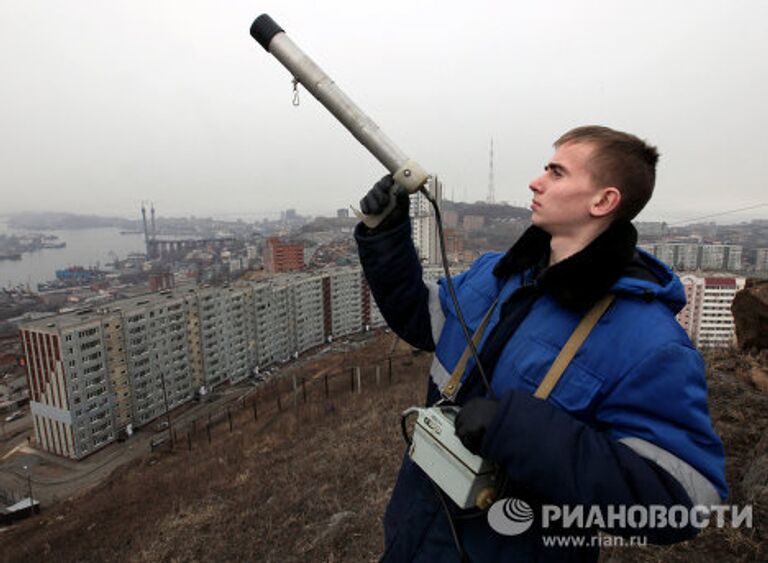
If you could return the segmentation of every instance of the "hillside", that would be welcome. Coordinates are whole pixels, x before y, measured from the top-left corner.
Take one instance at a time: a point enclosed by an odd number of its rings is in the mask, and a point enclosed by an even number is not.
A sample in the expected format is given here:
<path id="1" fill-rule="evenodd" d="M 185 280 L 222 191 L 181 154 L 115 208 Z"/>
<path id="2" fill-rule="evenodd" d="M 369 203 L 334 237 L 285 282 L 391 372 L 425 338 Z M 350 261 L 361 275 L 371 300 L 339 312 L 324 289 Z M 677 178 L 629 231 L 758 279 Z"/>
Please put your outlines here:
<path id="1" fill-rule="evenodd" d="M 257 421 L 248 408 L 235 412 L 232 433 L 225 421 L 214 427 L 210 446 L 204 437 L 196 436 L 191 452 L 182 444 L 173 452 L 153 453 L 115 472 L 107 482 L 80 498 L 70 499 L 0 535 L 3 561 L 377 561 L 382 548 L 381 516 L 395 478 L 403 448 L 398 426 L 398 412 L 422 401 L 429 354 L 412 355 L 406 347 L 396 349 L 392 385 L 383 367 L 377 384 L 372 369 L 363 369 L 363 391 L 353 391 L 350 376 L 337 377 L 326 399 L 322 392 L 321 374 L 357 365 L 370 366 L 374 358 L 387 358 L 392 340 L 387 334 L 350 352 L 329 354 L 287 369 L 288 377 L 295 373 L 310 375 L 306 403 L 299 392 L 295 409 L 285 395 L 279 415 L 269 393 L 262 395 Z M 727 448 L 731 503 L 742 504 L 753 494 L 755 530 L 707 530 L 693 542 L 671 547 L 605 551 L 604 561 L 764 561 L 768 555 L 768 492 L 754 462 L 767 447 L 758 443 L 768 429 L 768 396 L 756 390 L 748 378 L 755 361 L 733 353 L 709 357 L 710 404 L 713 418 Z"/>

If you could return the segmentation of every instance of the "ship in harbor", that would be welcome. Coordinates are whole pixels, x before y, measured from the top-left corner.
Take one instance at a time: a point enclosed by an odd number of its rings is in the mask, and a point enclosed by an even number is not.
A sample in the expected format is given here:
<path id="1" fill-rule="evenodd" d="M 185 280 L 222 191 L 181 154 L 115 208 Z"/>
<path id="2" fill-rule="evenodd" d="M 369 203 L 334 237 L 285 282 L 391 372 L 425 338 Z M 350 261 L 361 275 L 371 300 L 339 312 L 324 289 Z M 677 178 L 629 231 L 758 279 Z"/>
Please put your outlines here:
<path id="1" fill-rule="evenodd" d="M 17 252 L 0 252 L 0 260 L 19 260 L 22 258 L 22 254 Z"/>
<path id="2" fill-rule="evenodd" d="M 85 268 L 82 266 L 73 266 L 62 270 L 56 270 L 55 273 L 56 279 L 64 283 L 73 282 L 78 285 L 87 284 L 96 281 L 103 280 L 107 272 L 105 272 L 95 268 Z"/>

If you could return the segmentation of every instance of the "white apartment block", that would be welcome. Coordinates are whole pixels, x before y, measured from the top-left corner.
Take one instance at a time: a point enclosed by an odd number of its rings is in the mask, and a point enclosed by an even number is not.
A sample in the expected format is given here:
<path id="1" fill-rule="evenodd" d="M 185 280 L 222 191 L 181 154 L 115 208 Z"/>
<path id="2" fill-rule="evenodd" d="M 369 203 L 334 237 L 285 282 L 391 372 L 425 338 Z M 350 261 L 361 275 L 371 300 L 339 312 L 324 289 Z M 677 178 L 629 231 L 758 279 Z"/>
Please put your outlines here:
<path id="1" fill-rule="evenodd" d="M 291 302 L 291 296 L 292 290 L 290 285 L 264 281 L 252 285 L 253 294 L 252 307 L 256 357 L 255 366 L 264 367 L 275 363 L 288 361 L 295 351 L 294 340 L 290 320 L 292 315 Z"/>
<path id="2" fill-rule="evenodd" d="M 692 271 L 699 270 L 716 271 L 721 270 L 734 271 L 740 271 L 743 267 L 742 257 L 743 249 L 742 245 L 719 244 L 706 244 L 682 242 L 665 242 L 663 243 L 640 245 L 646 250 L 677 271 Z"/>
<path id="3" fill-rule="evenodd" d="M 323 297 L 323 282 L 321 276 L 286 276 L 286 281 L 290 281 L 291 317 L 293 324 L 292 331 L 295 336 L 294 354 L 300 354 L 325 342 L 325 315 Z"/>
<path id="4" fill-rule="evenodd" d="M 285 274 L 232 287 L 178 288 L 110 303 L 106 306 L 53 316 L 21 325 L 20 332 L 26 359 L 34 428 L 39 448 L 77 460 L 115 440 L 120 432 L 143 426 L 172 409 L 191 400 L 196 391 L 238 381 L 248 376 L 252 370 L 291 359 L 334 338 L 346 336 L 385 324 L 359 267 L 331 268 L 313 274 Z M 443 275 L 440 267 L 425 267 L 425 278 L 435 280 Z"/>
<path id="5" fill-rule="evenodd" d="M 768 248 L 758 248 L 756 252 L 755 271 L 760 273 L 764 273 L 768 272 Z"/>
<path id="6" fill-rule="evenodd" d="M 107 364 L 105 337 L 100 319 L 84 315 L 72 314 L 58 322 L 46 319 L 21 330 L 21 338 L 27 362 L 27 373 L 30 392 L 30 406 L 37 443 L 44 449 L 65 457 L 80 458 L 114 439 L 115 435 L 114 399 Z"/>
<path id="7" fill-rule="evenodd" d="M 329 288 L 330 292 L 331 329 L 332 338 L 336 338 L 359 332 L 363 326 L 362 282 L 363 278 L 362 271 L 358 268 L 335 268 L 330 278 Z"/>
<path id="8" fill-rule="evenodd" d="M 118 345 L 118 353 L 108 345 L 107 354 L 116 358 L 108 364 L 117 368 L 117 373 L 113 372 L 113 385 L 117 385 L 117 376 L 126 371 L 126 377 L 120 380 L 121 384 L 116 390 L 116 398 L 122 406 L 127 405 L 129 397 L 132 410 L 129 423 L 124 408 L 118 409 L 121 414 L 121 422 L 141 426 L 166 412 L 166 408 L 171 409 L 191 399 L 194 393 L 193 370 L 190 363 L 187 304 L 181 295 L 167 294 L 163 296 L 148 296 L 123 301 L 119 307 L 109 309 L 110 320 L 104 320 L 104 328 L 110 335 L 112 346 Z M 124 349 L 124 354 L 119 353 L 120 343 Z"/>
<path id="9" fill-rule="evenodd" d="M 411 196 L 409 213 L 411 220 L 413 241 L 420 259 L 427 264 L 440 264 L 440 252 L 437 225 L 433 207 L 423 194 L 418 191 L 415 195 Z M 438 202 L 438 206 L 442 206 L 442 184 L 436 176 L 429 180 L 427 187 L 431 195 Z"/>
<path id="10" fill-rule="evenodd" d="M 200 332 L 205 379 L 204 383 L 207 388 L 213 388 L 223 383 L 233 383 L 249 376 L 250 343 L 248 338 L 250 333 L 250 316 L 248 290 L 244 288 L 224 287 L 212 287 L 199 290 L 197 296 L 200 319 Z"/>
<path id="11" fill-rule="evenodd" d="M 744 288 L 746 278 L 740 277 L 728 277 L 724 275 L 719 277 L 700 277 L 689 274 L 680 277 L 686 292 L 687 303 L 683 310 L 678 314 L 677 319 L 686 331 L 694 344 L 700 347 L 727 347 L 735 345 L 735 327 L 731 309 L 731 304 L 737 292 Z"/>

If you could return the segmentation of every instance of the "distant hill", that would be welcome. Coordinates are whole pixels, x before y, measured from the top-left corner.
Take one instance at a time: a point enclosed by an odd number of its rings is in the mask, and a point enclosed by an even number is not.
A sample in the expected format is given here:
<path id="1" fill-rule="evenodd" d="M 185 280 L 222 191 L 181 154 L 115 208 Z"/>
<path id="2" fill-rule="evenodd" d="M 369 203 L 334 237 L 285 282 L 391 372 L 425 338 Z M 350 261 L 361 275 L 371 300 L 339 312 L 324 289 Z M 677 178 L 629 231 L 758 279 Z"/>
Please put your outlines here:
<path id="1" fill-rule="evenodd" d="M 446 199 L 443 203 L 443 209 L 449 209 L 454 210 L 458 213 L 460 222 L 465 215 L 477 215 L 486 217 L 487 220 L 512 219 L 530 219 L 531 214 L 530 210 L 526 208 L 516 207 L 505 203 L 495 204 L 491 204 L 484 202 L 467 203 L 463 202 L 453 202 Z"/>
<path id="2" fill-rule="evenodd" d="M 139 229 L 141 226 L 139 221 L 116 217 L 106 217 L 90 215 L 50 212 L 25 212 L 25 213 L 8 214 L 8 225 L 13 228 L 33 230 L 68 230 L 94 228 L 111 227 L 125 229 Z"/>

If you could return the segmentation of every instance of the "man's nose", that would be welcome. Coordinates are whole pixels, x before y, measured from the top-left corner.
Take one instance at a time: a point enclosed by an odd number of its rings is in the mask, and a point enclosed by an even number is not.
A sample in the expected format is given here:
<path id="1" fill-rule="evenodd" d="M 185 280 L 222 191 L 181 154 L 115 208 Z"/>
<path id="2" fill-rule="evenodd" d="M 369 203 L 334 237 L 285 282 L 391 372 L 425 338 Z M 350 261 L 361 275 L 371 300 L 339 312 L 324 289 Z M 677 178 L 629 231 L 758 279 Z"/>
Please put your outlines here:
<path id="1" fill-rule="evenodd" d="M 533 192 L 538 193 L 541 191 L 541 182 L 542 178 L 541 176 L 532 180 L 529 185 L 529 189 Z"/>

